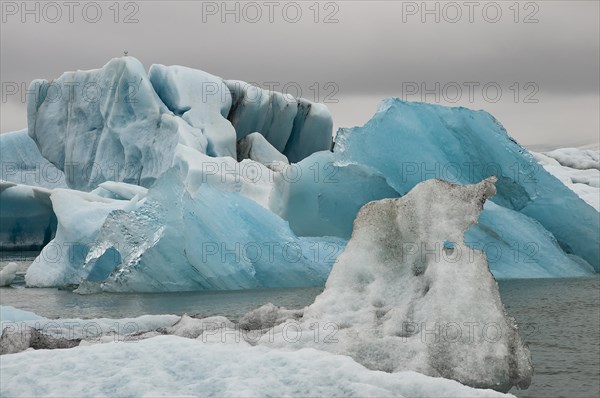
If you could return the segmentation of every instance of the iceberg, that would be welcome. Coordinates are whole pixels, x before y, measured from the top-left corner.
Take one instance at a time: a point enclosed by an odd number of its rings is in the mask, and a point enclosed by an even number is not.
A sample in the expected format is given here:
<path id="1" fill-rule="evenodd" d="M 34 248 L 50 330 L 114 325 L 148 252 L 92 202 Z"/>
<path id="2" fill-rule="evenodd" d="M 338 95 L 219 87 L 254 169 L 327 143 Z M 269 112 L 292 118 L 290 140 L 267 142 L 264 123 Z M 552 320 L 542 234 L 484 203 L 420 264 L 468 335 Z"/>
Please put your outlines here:
<path id="1" fill-rule="evenodd" d="M 600 212 L 600 171 L 598 168 L 598 162 L 594 163 L 594 159 L 598 158 L 600 151 L 587 150 L 583 151 L 573 148 L 559 149 L 545 154 L 531 152 L 537 162 L 542 165 L 544 169 L 561 181 L 566 186 L 577 194 L 583 200 Z M 575 168 L 569 166 L 579 166 Z M 556 159 L 560 159 L 561 163 Z"/>
<path id="2" fill-rule="evenodd" d="M 591 169 L 600 170 L 600 151 L 592 149 L 566 148 L 559 148 L 545 153 L 546 156 L 555 159 L 560 165 L 574 169 L 583 170 Z"/>
<path id="3" fill-rule="evenodd" d="M 28 269 L 25 278 L 26 285 L 30 287 L 58 287 L 79 283 L 82 278 L 86 276 L 87 269 L 82 268 L 84 261 L 108 214 L 115 210 L 132 210 L 142 198 L 136 195 L 130 200 L 117 200 L 100 196 L 95 194 L 66 189 L 54 189 L 49 196 L 54 213 L 58 220 L 56 235 L 44 248 Z"/>
<path id="4" fill-rule="evenodd" d="M 498 205 L 488 200 L 485 205 L 477 224 L 468 229 L 465 235 L 465 240 L 470 247 L 484 251 L 487 257 L 490 269 L 496 279 L 571 277 L 590 275 L 595 273 L 594 268 L 588 263 L 576 256 L 567 254 L 563 251 L 553 235 L 544 228 L 539 222 L 516 211 Z"/>
<path id="5" fill-rule="evenodd" d="M 146 193 L 142 187 L 132 188 L 123 183 L 100 184 L 103 190 L 112 189 L 113 195 L 101 195 L 68 190 L 54 190 L 50 197 L 60 224 L 55 239 L 48 244 L 30 267 L 26 275 L 26 286 L 43 287 L 79 285 L 78 292 L 84 293 L 96 291 L 137 292 L 240 289 L 266 287 L 287 287 L 318 286 L 324 283 L 335 259 L 345 244 L 345 240 L 333 237 L 297 237 L 290 229 L 287 223 L 277 215 L 235 192 L 228 192 L 203 183 L 193 195 L 186 190 L 181 173 L 176 169 L 171 169 L 160 177 Z"/>
<path id="6" fill-rule="evenodd" d="M 161 101 L 150 82 L 141 63 L 131 56 L 112 60 L 99 70 L 68 72 L 51 82 L 44 80 L 36 80 L 31 83 L 28 101 L 28 133 L 33 138 L 44 157 L 65 173 L 67 185 L 75 189 L 88 191 L 107 180 L 127 182 L 148 187 L 161 174 L 171 166 L 175 147 L 178 142 L 178 124 L 175 117 Z"/>
<path id="7" fill-rule="evenodd" d="M 120 291 L 139 291 L 243 288 L 273 286 L 310 286 L 323 282 L 334 259 L 351 235 L 353 222 L 360 208 L 373 200 L 403 197 L 421 181 L 437 178 L 459 184 L 471 184 L 496 175 L 498 194 L 484 208 L 480 222 L 466 232 L 466 241 L 473 248 L 481 248 L 489 255 L 492 272 L 499 278 L 576 276 L 599 272 L 600 214 L 586 203 L 547 171 L 486 112 L 387 99 L 366 126 L 340 130 L 330 151 L 332 118 L 326 106 L 181 66 L 152 65 L 148 73 L 135 57 L 115 58 L 99 70 L 68 72 L 52 82 L 34 81 L 28 103 L 28 128 L 1 140 L 25 148 L 23 153 L 8 154 L 11 161 L 23 163 L 17 170 L 28 170 L 41 159 L 63 177 L 70 190 L 51 185 L 52 191 L 12 186 L 4 190 L 2 216 L 2 243 L 46 247 L 28 274 L 28 286 L 55 286 L 84 283 L 80 291 L 97 288 Z M 307 247 L 324 248 L 310 262 L 305 258 L 287 277 L 265 262 L 223 261 L 220 265 L 191 258 L 190 253 L 202 257 L 190 240 L 195 236 L 202 242 L 226 246 L 239 242 L 289 242 L 307 251 Z M 573 189 L 590 189 L 599 183 L 589 170 L 578 170 L 570 178 Z M 595 154 L 563 152 L 552 156 L 578 158 L 572 166 L 589 167 Z M 51 265 L 42 257 L 49 256 L 57 244 L 65 255 Z M 69 206 L 87 220 L 82 223 L 68 213 Z M 180 264 L 169 277 L 169 262 Z M 265 222 L 258 222 L 252 213 L 262 214 Z M 140 234 L 139 242 L 126 234 Z M 230 225 L 230 237 L 221 227 Z M 180 190 L 170 196 L 164 189 Z M 28 215 L 16 221 L 14 214 Z M 152 198 L 145 197 L 152 186 Z"/>
<path id="8" fill-rule="evenodd" d="M 476 184 L 461 186 L 434 179 L 420 183 L 403 197 L 370 202 L 362 208 L 356 218 L 351 238 L 332 270 L 323 293 L 307 308 L 299 321 L 288 320 L 260 339 L 259 344 L 282 349 L 295 349 L 309 347 L 349 356 L 369 369 L 391 372 L 414 371 L 432 376 L 453 379 L 469 386 L 507 391 L 513 386 L 528 388 L 533 371 L 529 351 L 520 339 L 515 321 L 507 315 L 501 302 L 496 282 L 489 270 L 485 254 L 466 245 L 463 234 L 472 224 L 476 223 L 485 201 L 495 193 L 495 176 Z"/>
<path id="9" fill-rule="evenodd" d="M 344 164 L 337 162 L 332 152 L 322 151 L 314 154 L 296 164 L 290 166 L 282 171 L 284 181 L 288 184 L 285 190 L 287 200 L 282 208 L 281 216 L 288 221 L 293 231 L 300 236 L 336 236 L 345 239 L 349 239 L 352 231 L 352 224 L 360 208 L 365 204 L 371 201 L 380 199 L 400 196 L 398 192 L 391 187 L 380 172 L 370 167 L 359 164 Z"/>
<path id="10" fill-rule="evenodd" d="M 600 214 L 537 163 L 529 152 L 512 139 L 498 121 L 485 111 L 474 111 L 463 108 L 451 108 L 423 103 L 411 103 L 392 98 L 383 101 L 375 115 L 365 126 L 339 130 L 335 142 L 334 151 L 337 159 L 342 162 L 363 164 L 372 168 L 384 175 L 391 187 L 403 195 L 421 181 L 436 178 L 459 184 L 471 184 L 491 176 L 497 176 L 497 194 L 493 200 L 496 204 L 519 212 L 536 220 L 555 237 L 561 248 L 568 254 L 574 254 L 592 265 L 596 272 L 600 271 Z"/>
<path id="11" fill-rule="evenodd" d="M 18 265 L 14 262 L 9 262 L 5 267 L 0 270 L 0 287 L 10 286 L 14 280 L 18 269 Z"/>
<path id="12" fill-rule="evenodd" d="M 34 140 L 29 137 L 27 129 L 5 133 L 0 135 L 1 180 L 5 182 L 12 182 L 16 184 L 33 186 L 47 188 L 67 188 L 64 173 L 42 156 Z"/>
<path id="13" fill-rule="evenodd" d="M 54 238 L 57 228 L 57 219 L 53 210 L 50 198 L 51 190 L 44 188 L 17 184 L 9 182 L 0 182 L 0 250 L 40 250 Z"/>
<path id="14" fill-rule="evenodd" d="M 96 397 L 101 396 L 199 396 L 239 397 L 244 396 L 295 396 L 412 397 L 511 397 L 491 390 L 480 390 L 464 386 L 454 381 L 429 377 L 413 372 L 391 374 L 369 370 L 347 357 L 309 349 L 292 353 L 261 347 L 209 343 L 175 336 L 159 336 L 134 343 L 118 342 L 77 347 L 65 350 L 36 350 L 1 357 L 0 368 L 3 376 L 0 393 L 4 396 L 27 397 L 44 395 L 51 391 L 58 396 Z M 58 377 L 67 373 L 70 377 Z"/>
<path id="15" fill-rule="evenodd" d="M 186 191 L 178 171 L 173 169 L 162 176 L 148 192 L 145 202 L 133 211 L 117 211 L 109 214 L 82 267 L 88 271 L 87 281 L 100 282 L 100 289 L 106 291 L 168 291 L 246 289 L 253 288 L 318 286 L 324 283 L 335 259 L 346 243 L 340 238 L 298 238 L 289 228 L 286 222 L 268 210 L 236 193 L 226 192 L 206 184 L 201 185 L 193 197 Z M 81 290 L 90 288 L 88 283 Z"/>

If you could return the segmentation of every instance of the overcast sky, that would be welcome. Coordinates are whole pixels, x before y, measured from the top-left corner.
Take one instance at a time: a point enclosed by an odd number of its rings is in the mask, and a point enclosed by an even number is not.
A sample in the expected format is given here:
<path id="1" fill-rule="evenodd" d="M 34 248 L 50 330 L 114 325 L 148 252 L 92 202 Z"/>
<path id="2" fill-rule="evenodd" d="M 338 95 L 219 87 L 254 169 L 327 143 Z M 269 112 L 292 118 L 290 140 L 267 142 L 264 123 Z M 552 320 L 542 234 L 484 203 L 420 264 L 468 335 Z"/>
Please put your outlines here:
<path id="1" fill-rule="evenodd" d="M 579 145 L 598 142 L 600 127 L 600 10 L 598 1 L 546 1 L 520 2 L 517 8 L 514 1 L 480 2 L 428 2 L 425 11 L 421 1 L 348 1 L 320 2 L 316 8 L 314 1 L 278 2 L 234 2 L 152 1 L 121 2 L 116 13 L 115 1 L 75 2 L 69 7 L 61 0 L 49 6 L 39 2 L 28 2 L 28 14 L 20 2 L 2 1 L 0 56 L 2 88 L 1 131 L 6 132 L 26 127 L 26 111 L 20 95 L 11 93 L 15 83 L 28 85 L 33 78 L 52 79 L 69 70 L 98 68 L 127 50 L 147 67 L 154 63 L 184 65 L 204 70 L 225 78 L 249 81 L 264 87 L 271 86 L 296 94 L 299 87 L 303 96 L 313 100 L 325 101 L 333 113 L 335 128 L 363 125 L 374 112 L 380 99 L 391 96 L 487 110 L 503 123 L 511 135 L 524 144 Z"/>

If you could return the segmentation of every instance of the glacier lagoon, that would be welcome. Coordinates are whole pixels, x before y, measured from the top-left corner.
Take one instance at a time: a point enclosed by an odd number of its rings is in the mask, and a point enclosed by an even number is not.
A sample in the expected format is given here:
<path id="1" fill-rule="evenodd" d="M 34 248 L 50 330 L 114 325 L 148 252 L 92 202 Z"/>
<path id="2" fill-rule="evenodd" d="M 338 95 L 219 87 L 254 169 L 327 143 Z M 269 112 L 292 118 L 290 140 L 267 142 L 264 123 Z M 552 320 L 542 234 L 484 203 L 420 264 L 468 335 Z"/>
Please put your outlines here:
<path id="1" fill-rule="evenodd" d="M 581 278 L 532 279 L 499 281 L 499 288 L 502 300 L 507 309 L 516 319 L 523 330 L 522 337 L 529 346 L 535 366 L 535 374 L 528 390 L 512 389 L 511 393 L 522 398 L 559 395 L 577 398 L 586 398 L 595 394 L 600 387 L 600 381 L 597 376 L 600 333 L 591 320 L 598 319 L 600 308 L 600 278 L 594 276 Z M 102 293 L 91 295 L 76 295 L 67 290 L 49 289 L 25 289 L 22 273 L 13 288 L 0 288 L 0 300 L 3 305 L 16 307 L 35 312 L 52 319 L 81 318 L 85 319 L 138 317 L 144 315 L 171 314 L 181 315 L 185 313 L 204 316 L 223 315 L 237 321 L 247 312 L 264 304 L 270 303 L 292 309 L 300 309 L 312 303 L 317 295 L 321 293 L 322 287 L 310 288 L 272 289 L 208 292 L 121 294 Z M 4 253 L 2 260 L 23 258 L 22 253 Z M 33 261 L 35 253 L 30 253 L 26 261 Z"/>
<path id="2" fill-rule="evenodd" d="M 506 391 L 515 385 L 526 389 L 533 373 L 530 355 L 516 323 L 500 300 L 496 279 L 588 276 L 595 279 L 600 268 L 596 174 L 567 172 L 565 168 L 589 167 L 581 153 L 532 154 L 515 142 L 495 119 L 485 112 L 390 99 L 383 101 L 373 118 L 364 127 L 339 130 L 332 145 L 331 116 L 324 105 L 275 93 L 180 66 L 151 65 L 148 74 L 136 58 L 123 57 L 93 71 L 69 72 L 51 82 L 33 81 L 28 105 L 28 129 L 2 136 L 2 158 L 8 160 L 1 182 L 3 250 L 42 248 L 42 252 L 26 266 L 25 284 L 30 288 L 24 296 L 74 298 L 71 288 L 93 300 L 153 300 L 186 306 L 186 297 L 222 304 L 195 318 L 184 317 L 165 331 L 147 331 L 149 335 L 193 332 L 207 315 L 238 317 L 280 291 L 280 300 L 270 300 L 303 311 L 264 307 L 241 317 L 241 323 L 284 330 L 295 320 L 305 327 L 318 322 L 337 322 L 343 337 L 339 345 L 314 344 L 309 341 L 258 341 L 264 350 L 311 350 L 350 358 L 369 369 L 400 375 L 411 371 L 454 380 L 470 386 Z M 458 320 L 498 326 L 501 339 L 491 342 L 484 338 L 471 342 L 460 339 L 461 346 L 419 340 L 418 321 L 448 324 Z M 53 84 L 63 88 L 92 81 L 115 89 L 106 97 L 92 103 L 79 97 L 54 101 L 46 95 Z M 49 183 L 23 178 L 43 169 L 59 178 Z M 129 81 L 139 82 L 135 102 L 128 97 Z M 208 292 L 146 296 L 135 293 L 200 291 Z M 226 297 L 232 298 L 237 313 L 228 313 Z M 2 276 L 10 285 L 14 264 Z M 243 296 L 250 299 L 245 307 L 237 304 Z M 227 319 L 222 330 L 236 327 Z M 12 347 L 9 332 L 3 344 Z M 312 302 L 326 281 L 325 290 Z M 477 301 L 477 312 L 468 308 Z"/>

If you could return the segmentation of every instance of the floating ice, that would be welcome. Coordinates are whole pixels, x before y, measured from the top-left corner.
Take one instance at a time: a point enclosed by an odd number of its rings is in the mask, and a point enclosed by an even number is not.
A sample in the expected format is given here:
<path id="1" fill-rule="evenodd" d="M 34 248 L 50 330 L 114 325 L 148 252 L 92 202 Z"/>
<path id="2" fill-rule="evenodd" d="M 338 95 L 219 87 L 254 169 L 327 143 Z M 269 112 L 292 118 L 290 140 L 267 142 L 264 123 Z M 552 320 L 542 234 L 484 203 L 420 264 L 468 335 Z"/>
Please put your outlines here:
<path id="1" fill-rule="evenodd" d="M 475 183 L 492 175 L 497 177 L 497 194 L 493 200 L 498 205 L 515 210 L 533 218 L 554 235 L 562 249 L 567 253 L 579 256 L 593 266 L 597 273 L 600 269 L 600 214 L 539 165 L 528 152 L 511 138 L 497 120 L 485 111 L 474 111 L 463 108 L 452 108 L 422 103 L 410 103 L 395 99 L 388 99 L 383 102 L 375 115 L 365 126 L 339 130 L 334 149 L 337 160 L 370 166 L 384 175 L 390 185 L 401 194 L 405 194 L 420 181 L 436 178 L 459 184 Z M 527 241 L 524 235 L 522 245 Z"/>
<path id="2" fill-rule="evenodd" d="M 509 397 L 494 391 L 469 388 L 454 381 L 429 377 L 413 372 L 391 374 L 369 370 L 349 358 L 309 349 L 300 350 L 294 353 L 238 344 L 206 344 L 201 341 L 173 336 L 160 336 L 134 343 L 121 342 L 95 345 L 64 350 L 39 350 L 4 356 L 0 362 L 2 377 L 0 392 L 2 396 L 27 397 L 45 395 L 49 391 L 58 396 L 96 397 L 101 396 L 217 396 L 222 397 L 263 396 L 428 397 Z"/>
<path id="3" fill-rule="evenodd" d="M 437 180 L 429 180 L 419 184 L 402 198 L 374 201 L 364 206 L 357 215 L 351 239 L 333 268 L 323 293 L 306 309 L 300 322 L 288 321 L 275 328 L 275 332 L 262 337 L 260 344 L 286 349 L 310 347 L 350 356 L 369 369 L 393 372 L 412 370 L 429 375 L 449 378 L 471 386 L 507 391 L 513 386 L 528 387 L 533 372 L 528 349 L 522 344 L 515 321 L 507 315 L 500 300 L 497 284 L 491 274 L 484 254 L 465 245 L 463 234 L 468 227 L 477 222 L 485 200 L 495 193 L 494 178 L 475 185 L 460 186 Z M 303 331 L 289 336 L 288 330 Z"/>
<path id="4" fill-rule="evenodd" d="M 566 167 L 582 170 L 593 169 L 600 170 L 600 151 L 591 149 L 565 148 L 562 148 L 547 152 L 546 151 L 545 155 L 558 161 L 558 163 Z"/>
<path id="5" fill-rule="evenodd" d="M 473 225 L 465 234 L 465 240 L 470 247 L 481 250 L 486 253 L 490 269 L 494 276 L 498 279 L 567 277 L 590 275 L 595 273 L 593 267 L 578 257 L 566 254 L 560 247 L 553 235 L 545 229 L 539 222 L 516 211 L 498 205 L 488 200 L 485 205 L 477 224 Z"/>
<path id="6" fill-rule="evenodd" d="M 141 63 L 131 56 L 112 60 L 99 70 L 68 72 L 53 81 L 36 80 L 31 83 L 30 89 L 34 94 L 28 97 L 28 132 L 38 145 L 43 156 L 65 173 L 68 186 L 79 190 L 91 190 L 105 180 L 121 181 L 148 186 L 163 172 L 171 166 L 175 146 L 178 141 L 178 124 L 175 117 L 162 102 L 154 90 Z"/>
<path id="7" fill-rule="evenodd" d="M 545 170 L 557 178 L 584 200 L 598 211 L 600 211 L 600 171 L 597 167 L 581 168 L 572 168 L 568 166 L 564 166 L 555 159 L 545 154 L 531 152 L 535 160 L 543 166 Z M 581 158 L 574 148 L 565 153 L 573 154 L 574 159 L 571 160 L 560 150 L 553 151 L 554 155 L 560 154 L 561 160 L 567 164 L 585 166 L 593 166 L 587 157 Z M 587 153 L 592 153 L 592 150 L 588 150 Z"/>
<path id="8" fill-rule="evenodd" d="M 0 249 L 5 250 L 40 250 L 54 237 L 57 227 L 57 219 L 54 213 L 50 199 L 51 191 L 45 188 L 14 184 L 9 182 L 0 182 Z"/>
<path id="9" fill-rule="evenodd" d="M 303 160 L 283 170 L 284 179 L 288 184 L 286 201 L 280 214 L 288 221 L 293 231 L 302 236 L 336 236 L 346 239 L 350 237 L 354 219 L 359 210 L 365 203 L 384 198 L 400 196 L 386 181 L 382 174 L 376 170 L 359 164 L 343 164 L 337 163 L 335 158 L 331 152 L 323 151 L 314 154 Z"/>
<path id="10" fill-rule="evenodd" d="M 22 185 L 27 185 L 48 188 L 67 188 L 64 173 L 58 169 L 45 158 L 41 154 L 35 143 L 28 134 L 27 129 L 18 131 L 0 134 L 1 180 Z"/>
<path id="11" fill-rule="evenodd" d="M 108 214 L 115 210 L 132 210 L 137 205 L 140 198 L 136 195 L 130 200 L 116 200 L 102 197 L 94 194 L 65 189 L 54 189 L 50 196 L 53 210 L 59 220 L 55 238 L 45 246 L 39 255 L 28 268 L 25 279 L 27 286 L 34 287 L 51 287 L 77 284 L 88 275 L 89 269 L 82 268 L 91 245 L 95 240 Z"/>
<path id="12" fill-rule="evenodd" d="M 268 287 L 294 287 L 323 285 L 334 261 L 346 242 L 338 238 L 297 238 L 284 220 L 250 200 L 235 193 L 225 192 L 204 183 L 192 197 L 185 189 L 176 169 L 164 174 L 149 191 L 145 201 L 134 210 L 112 211 L 97 234 L 78 273 L 73 273 L 69 283 L 89 282 L 80 287 L 80 291 L 85 292 L 93 288 L 93 282 L 100 282 L 96 288 L 107 291 L 134 291 L 138 292 L 237 289 Z"/>
<path id="13" fill-rule="evenodd" d="M 14 280 L 15 279 L 18 268 L 17 264 L 13 262 L 9 262 L 5 267 L 0 270 L 0 287 L 10 286 Z"/>

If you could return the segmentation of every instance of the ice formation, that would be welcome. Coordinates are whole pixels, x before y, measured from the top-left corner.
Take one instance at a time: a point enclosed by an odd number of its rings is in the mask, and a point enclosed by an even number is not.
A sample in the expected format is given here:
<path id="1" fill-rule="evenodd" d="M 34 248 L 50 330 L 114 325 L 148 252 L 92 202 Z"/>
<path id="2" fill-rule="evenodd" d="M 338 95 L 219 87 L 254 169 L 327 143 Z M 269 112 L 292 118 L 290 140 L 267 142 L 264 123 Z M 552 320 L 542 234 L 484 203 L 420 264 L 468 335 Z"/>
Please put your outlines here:
<path id="1" fill-rule="evenodd" d="M 45 158 L 41 154 L 35 143 L 28 134 L 27 129 L 18 131 L 0 134 L 0 147 L 1 171 L 0 180 L 13 183 L 47 188 L 67 188 L 64 173 L 58 169 Z"/>
<path id="2" fill-rule="evenodd" d="M 9 262 L 5 267 L 0 270 L 0 287 L 10 286 L 14 280 L 15 279 L 18 268 L 17 264 L 13 262 Z"/>
<path id="3" fill-rule="evenodd" d="M 284 170 L 287 184 L 287 200 L 280 215 L 288 221 L 293 231 L 302 236 L 325 236 L 332 235 L 347 239 L 351 236 L 352 224 L 357 213 L 364 204 L 374 200 L 401 196 L 388 183 L 382 174 L 376 170 L 360 164 L 342 164 L 337 161 L 331 152 L 323 151 L 314 154 L 298 163 Z"/>
<path id="4" fill-rule="evenodd" d="M 542 165 L 544 169 L 557 178 L 584 200 L 598 211 L 600 211 L 600 172 L 597 159 L 594 164 L 594 159 L 598 158 L 600 151 L 588 150 L 580 150 L 573 148 L 569 148 L 565 151 L 557 150 L 545 154 L 531 152 L 538 163 Z M 573 159 L 567 158 L 567 154 L 573 157 Z M 560 159 L 563 164 L 559 163 L 556 159 Z M 575 168 L 569 166 L 580 166 Z"/>
<path id="5" fill-rule="evenodd" d="M 360 208 L 370 201 L 406 195 L 418 182 L 435 178 L 461 184 L 475 183 L 492 175 L 498 177 L 496 198 L 485 206 L 479 223 L 466 232 L 467 244 L 486 251 L 493 274 L 501 278 L 579 276 L 599 271 L 600 215 L 564 185 L 570 186 L 593 205 L 598 184 L 597 168 L 570 171 L 568 178 L 555 173 L 564 184 L 549 174 L 486 112 L 386 99 L 376 114 L 364 127 L 340 130 L 330 152 L 332 117 L 325 106 L 181 66 L 152 65 L 148 73 L 134 57 L 115 58 L 99 70 L 68 72 L 54 81 L 33 81 L 28 100 L 28 129 L 1 136 L 2 158 L 10 161 L 1 178 L 20 184 L 45 185 L 53 190 L 3 183 L 0 236 L 3 247 L 46 247 L 25 277 L 28 286 L 55 286 L 84 283 L 80 291 L 94 289 L 138 291 L 245 288 L 275 286 L 306 286 L 322 283 L 337 254 L 351 234 L 353 221 Z M 206 246 L 274 242 L 300 246 L 303 254 L 293 268 L 279 252 L 273 261 L 204 261 Z M 583 168 L 594 167 L 596 152 L 567 149 L 547 154 L 566 165 Z M 58 182 L 36 181 L 31 171 L 39 166 L 64 178 Z M 535 156 L 550 171 L 566 168 L 545 155 Z"/>
<path id="6" fill-rule="evenodd" d="M 96 268 L 110 267 L 101 272 L 102 289 L 110 291 L 165 291 L 238 289 L 268 287 L 318 286 L 324 283 L 335 259 L 346 242 L 337 238 L 297 238 L 282 219 L 254 202 L 235 193 L 229 193 L 204 184 L 193 197 L 185 191 L 175 169 L 161 177 L 156 185 L 150 189 L 145 203 L 132 212 L 114 212 L 109 215 L 84 265 L 92 274 Z M 119 260 L 108 265 L 115 256 Z"/>
<path id="7" fill-rule="evenodd" d="M 161 101 L 151 84 L 141 63 L 131 56 L 112 60 L 100 70 L 69 72 L 52 81 L 36 80 L 31 83 L 28 105 L 28 133 L 36 142 L 43 156 L 65 173 L 68 186 L 79 190 L 91 190 L 104 181 L 109 180 L 129 182 L 147 187 L 161 174 L 171 166 L 175 146 L 178 142 L 178 124 L 175 117 Z"/>
<path id="8" fill-rule="evenodd" d="M 275 328 L 275 332 L 261 339 L 260 344 L 286 349 L 309 347 L 349 356 L 370 369 L 392 372 L 412 370 L 429 375 L 453 379 L 467 385 L 506 391 L 515 385 L 525 389 L 529 385 L 533 371 L 529 352 L 520 339 L 515 321 L 507 315 L 500 300 L 497 284 L 489 270 L 485 254 L 466 245 L 463 234 L 469 226 L 477 222 L 485 200 L 495 194 L 494 177 L 475 185 L 461 186 L 438 180 L 430 180 L 420 183 L 402 198 L 374 201 L 364 206 L 356 217 L 352 237 L 333 268 L 323 293 L 306 309 L 300 322 L 288 321 Z M 289 330 L 305 332 L 287 335 Z"/>
<path id="9" fill-rule="evenodd" d="M 365 126 L 339 130 L 334 149 L 337 161 L 367 165 L 383 174 L 390 185 L 401 194 L 407 193 L 420 181 L 436 178 L 459 184 L 475 183 L 492 175 L 497 177 L 497 194 L 493 200 L 496 204 L 519 212 L 536 220 L 555 237 L 561 247 L 566 253 L 578 256 L 592 265 L 597 273 L 600 269 L 600 214 L 537 163 L 528 151 L 514 141 L 496 119 L 486 112 L 421 103 L 411 103 L 392 98 L 383 101 L 375 115 Z M 528 238 L 523 235 L 520 244 L 525 245 Z M 520 226 L 511 226 L 518 230 Z"/>
<path id="10" fill-rule="evenodd" d="M 50 199 L 51 191 L 45 188 L 22 185 L 6 182 L 0 182 L 0 249 L 5 250 L 40 250 L 54 237 L 57 227 L 57 219 L 54 213 Z"/>
<path id="11" fill-rule="evenodd" d="M 249 134 L 237 142 L 237 160 L 240 161 L 247 159 L 251 159 L 260 163 L 275 171 L 279 171 L 283 170 L 285 165 L 289 164 L 289 160 L 267 141 L 262 134 L 254 132 Z"/>
<path id="12" fill-rule="evenodd" d="M 490 269 L 494 276 L 498 279 L 541 278 L 593 275 L 595 272 L 592 266 L 577 256 L 566 254 L 560 247 L 554 236 L 537 221 L 518 212 L 498 205 L 493 202 L 487 201 L 477 224 L 473 225 L 465 234 L 465 240 L 470 247 L 484 251 L 487 257 Z"/>
<path id="13" fill-rule="evenodd" d="M 148 75 L 139 61 L 130 56 L 112 60 L 102 68 L 96 70 L 69 72 L 50 82 L 39 80 L 32 82 L 28 102 L 28 132 L 40 149 L 41 154 L 59 169 L 65 171 L 68 187 L 88 191 L 107 180 L 131 183 L 148 187 L 165 171 L 178 161 L 182 146 L 196 153 L 216 157 L 236 157 L 236 141 L 253 132 L 259 132 L 279 151 L 285 153 L 293 161 L 298 161 L 314 152 L 330 148 L 332 121 L 330 113 L 323 105 L 260 89 L 243 82 L 225 81 L 208 73 L 180 66 L 152 65 Z"/>
<path id="14" fill-rule="evenodd" d="M 114 210 L 132 210 L 141 198 L 136 195 L 130 200 L 116 200 L 107 198 L 91 193 L 65 189 L 54 189 L 50 195 L 53 210 L 59 220 L 55 238 L 45 246 L 41 252 L 28 269 L 25 279 L 27 285 L 31 287 L 47 287 L 62 286 L 79 283 L 83 277 L 87 276 L 83 264 L 91 246 L 94 242 L 107 216 Z"/>
<path id="15" fill-rule="evenodd" d="M 600 151 L 597 149 L 562 148 L 561 148 L 552 151 L 546 152 L 545 155 L 556 160 L 561 165 L 569 168 L 581 170 L 593 169 L 600 170 Z"/>
<path id="16" fill-rule="evenodd" d="M 154 186 L 142 198 L 139 194 L 119 200 L 110 199 L 93 194 L 66 190 L 55 190 L 51 197 L 60 223 L 56 237 L 42 252 L 29 269 L 25 279 L 28 286 L 59 286 L 84 283 L 79 292 L 101 289 L 107 291 L 168 291 L 236 289 L 270 287 L 315 286 L 323 284 L 335 259 L 346 243 L 340 238 L 297 238 L 284 220 L 251 200 L 237 194 L 217 189 L 208 184 L 201 185 L 193 196 L 186 191 L 179 170 L 173 169 L 159 178 Z M 111 188 L 121 192 L 126 188 L 121 184 Z M 106 183 L 101 188 L 110 188 Z"/>
<path id="17" fill-rule="evenodd" d="M 2 381 L 0 393 L 4 396 L 25 397 L 44 395 L 49 391 L 58 396 L 96 397 L 101 396 L 199 396 L 239 397 L 244 396 L 275 396 L 432 397 L 454 397 L 458 396 L 481 397 L 509 397 L 491 390 L 479 390 L 464 386 L 454 381 L 429 377 L 413 372 L 391 374 L 369 370 L 349 358 L 309 349 L 292 353 L 260 347 L 220 344 L 208 344 L 201 341 L 172 336 L 160 336 L 135 343 L 115 342 L 63 350 L 39 350 L 4 356 L 0 362 Z"/>
<path id="18" fill-rule="evenodd" d="M 202 71 L 180 66 L 152 65 L 149 71 L 149 80 L 161 99 L 172 112 L 187 122 L 193 129 L 197 129 L 196 138 L 197 142 L 191 144 L 187 142 L 189 146 L 211 156 L 228 156 L 235 157 L 236 131 L 226 118 L 231 108 L 231 94 L 222 79 Z"/>

